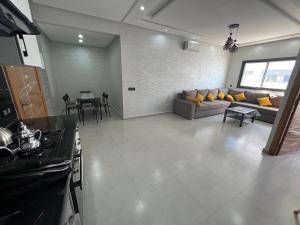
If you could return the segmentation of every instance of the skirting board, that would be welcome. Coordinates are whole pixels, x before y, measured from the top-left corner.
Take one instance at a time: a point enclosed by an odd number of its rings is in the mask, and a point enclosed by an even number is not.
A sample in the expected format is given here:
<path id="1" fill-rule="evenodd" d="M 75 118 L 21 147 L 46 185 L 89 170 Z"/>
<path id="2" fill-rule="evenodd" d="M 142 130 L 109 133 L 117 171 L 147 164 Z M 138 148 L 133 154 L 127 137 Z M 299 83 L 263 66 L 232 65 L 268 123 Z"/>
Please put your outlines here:
<path id="1" fill-rule="evenodd" d="M 154 113 L 143 114 L 131 116 L 123 117 L 123 119 L 130 119 L 139 117 L 143 117 L 157 115 L 162 114 L 171 113 L 174 111 L 166 111 L 162 112 L 158 112 Z"/>

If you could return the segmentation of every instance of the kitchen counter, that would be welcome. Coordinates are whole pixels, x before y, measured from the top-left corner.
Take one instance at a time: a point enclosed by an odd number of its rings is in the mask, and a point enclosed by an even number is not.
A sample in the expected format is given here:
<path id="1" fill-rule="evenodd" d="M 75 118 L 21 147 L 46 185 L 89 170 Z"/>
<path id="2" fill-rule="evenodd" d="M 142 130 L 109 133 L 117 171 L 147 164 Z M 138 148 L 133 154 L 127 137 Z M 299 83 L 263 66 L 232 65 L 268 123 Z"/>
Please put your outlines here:
<path id="1" fill-rule="evenodd" d="M 65 202 L 68 197 L 71 172 L 68 173 L 70 174 L 54 182 L 38 188 L 33 191 L 28 192 L 15 196 L 8 197 L 2 194 L 0 198 L 0 224 L 7 225 L 60 225 L 64 210 Z M 64 129 L 62 140 L 56 150 L 55 155 L 73 161 L 73 153 L 77 120 L 77 116 L 58 116 L 56 117 L 51 117 L 28 120 L 23 121 L 28 127 L 32 129 L 51 130 Z"/>

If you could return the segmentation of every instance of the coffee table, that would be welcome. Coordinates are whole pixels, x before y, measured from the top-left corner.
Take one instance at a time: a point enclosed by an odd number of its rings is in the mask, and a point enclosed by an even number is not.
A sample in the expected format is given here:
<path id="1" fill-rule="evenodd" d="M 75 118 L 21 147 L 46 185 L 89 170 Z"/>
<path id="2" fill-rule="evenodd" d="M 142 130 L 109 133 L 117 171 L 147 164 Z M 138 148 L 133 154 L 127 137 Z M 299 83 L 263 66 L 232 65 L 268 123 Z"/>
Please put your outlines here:
<path id="1" fill-rule="evenodd" d="M 227 117 L 229 117 L 235 119 L 240 120 L 240 122 L 239 126 L 242 127 L 243 123 L 244 120 L 248 118 L 251 119 L 252 124 L 256 118 L 256 117 L 260 115 L 258 111 L 255 109 L 240 106 L 236 106 L 236 107 L 227 108 L 224 113 L 223 123 L 224 122 L 225 122 Z"/>

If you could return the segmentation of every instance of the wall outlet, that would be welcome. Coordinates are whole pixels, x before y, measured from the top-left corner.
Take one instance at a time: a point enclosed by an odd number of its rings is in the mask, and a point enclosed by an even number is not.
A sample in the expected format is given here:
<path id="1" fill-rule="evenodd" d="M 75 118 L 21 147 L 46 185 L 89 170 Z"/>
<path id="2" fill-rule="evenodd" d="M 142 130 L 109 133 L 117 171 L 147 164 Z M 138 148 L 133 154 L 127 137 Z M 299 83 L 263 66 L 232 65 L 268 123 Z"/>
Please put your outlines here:
<path id="1" fill-rule="evenodd" d="M 135 87 L 130 87 L 129 86 L 128 91 L 135 91 Z"/>

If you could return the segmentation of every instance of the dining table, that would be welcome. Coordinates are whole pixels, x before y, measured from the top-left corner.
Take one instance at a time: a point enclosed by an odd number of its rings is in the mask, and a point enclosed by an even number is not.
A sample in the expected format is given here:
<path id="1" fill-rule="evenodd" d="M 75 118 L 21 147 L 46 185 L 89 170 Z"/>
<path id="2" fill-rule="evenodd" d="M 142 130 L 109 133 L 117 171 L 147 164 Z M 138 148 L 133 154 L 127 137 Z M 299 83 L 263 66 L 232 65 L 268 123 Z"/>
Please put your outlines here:
<path id="1" fill-rule="evenodd" d="M 95 96 L 96 95 L 92 92 L 82 92 L 77 100 L 78 104 L 79 103 L 81 114 L 83 124 L 84 124 L 85 116 L 85 110 L 89 110 L 93 111 L 93 114 L 95 114 L 97 122 L 98 122 L 98 114 L 100 110 L 100 112 L 101 120 L 102 118 L 102 114 L 100 106 L 100 98 Z"/>

